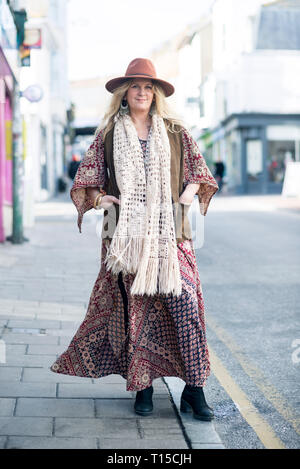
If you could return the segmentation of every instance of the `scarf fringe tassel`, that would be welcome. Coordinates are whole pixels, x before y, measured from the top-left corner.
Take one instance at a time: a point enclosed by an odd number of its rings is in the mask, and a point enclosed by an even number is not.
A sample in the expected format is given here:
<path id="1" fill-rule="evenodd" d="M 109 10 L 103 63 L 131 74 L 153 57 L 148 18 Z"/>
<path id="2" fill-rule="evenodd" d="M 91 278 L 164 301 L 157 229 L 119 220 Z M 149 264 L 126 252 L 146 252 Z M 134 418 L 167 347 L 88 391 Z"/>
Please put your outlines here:
<path id="1" fill-rule="evenodd" d="M 125 273 L 136 274 L 140 261 L 140 255 L 143 245 L 143 238 L 129 238 L 121 237 L 123 238 L 117 236 L 112 240 L 110 248 L 108 251 L 104 262 L 109 270 L 115 275 L 122 271 Z"/>
<path id="2" fill-rule="evenodd" d="M 171 249 L 169 249 L 169 258 L 146 258 L 143 256 L 144 261 L 141 262 L 141 254 L 143 246 L 143 237 L 132 239 L 116 237 L 112 242 L 111 248 L 108 252 L 104 261 L 108 270 L 109 270 L 115 275 L 122 271 L 123 273 L 136 274 L 130 291 L 132 295 L 143 295 L 146 291 L 148 295 L 163 294 L 172 294 L 178 297 L 182 292 L 182 286 L 180 276 L 180 271 L 178 271 L 178 264 L 172 262 L 174 257 L 171 253 Z M 114 248 L 119 255 L 116 256 Z"/>
<path id="3" fill-rule="evenodd" d="M 180 275 L 180 271 L 178 271 L 178 263 L 173 263 L 174 258 L 169 250 L 169 258 L 158 258 L 160 259 L 151 258 L 138 267 L 139 269 L 130 290 L 132 295 L 141 295 L 146 291 L 148 295 L 161 294 L 172 294 L 178 296 L 182 294 L 182 287 Z M 177 252 L 175 254 L 177 258 Z"/>

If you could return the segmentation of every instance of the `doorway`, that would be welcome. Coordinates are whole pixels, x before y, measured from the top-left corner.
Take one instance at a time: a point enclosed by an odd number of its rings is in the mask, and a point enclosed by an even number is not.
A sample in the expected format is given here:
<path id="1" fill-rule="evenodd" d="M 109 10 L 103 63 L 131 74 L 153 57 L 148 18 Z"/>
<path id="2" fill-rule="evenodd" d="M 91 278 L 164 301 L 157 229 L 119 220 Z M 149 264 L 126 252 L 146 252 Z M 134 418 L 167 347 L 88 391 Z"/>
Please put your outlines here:
<path id="1" fill-rule="evenodd" d="M 251 139 L 246 141 L 246 192 L 252 194 L 258 193 L 262 193 L 263 183 L 263 154 L 262 141 L 259 139 Z"/>

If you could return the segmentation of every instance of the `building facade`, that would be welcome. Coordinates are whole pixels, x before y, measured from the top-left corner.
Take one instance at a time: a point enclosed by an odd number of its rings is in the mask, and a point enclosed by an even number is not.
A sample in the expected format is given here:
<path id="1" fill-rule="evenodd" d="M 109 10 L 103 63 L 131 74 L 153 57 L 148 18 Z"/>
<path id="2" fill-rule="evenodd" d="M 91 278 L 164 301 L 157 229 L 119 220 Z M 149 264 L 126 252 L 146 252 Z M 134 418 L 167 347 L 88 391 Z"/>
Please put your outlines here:
<path id="1" fill-rule="evenodd" d="M 69 127 L 68 118 L 70 107 L 70 99 L 67 66 L 67 0 L 0 0 L 0 242 L 4 242 L 11 235 L 14 216 L 21 210 L 23 216 L 17 220 L 21 228 L 32 227 L 34 223 L 34 202 L 45 200 L 55 195 L 63 185 L 61 182 L 67 172 L 67 158 L 66 146 L 70 147 L 68 131 Z M 18 128 L 17 135 L 21 135 L 17 143 L 13 136 L 13 127 Z M 19 93 L 16 89 L 22 91 L 16 107 L 14 100 Z M 18 156 L 18 164 L 12 155 L 15 149 Z M 18 172 L 17 183 L 12 176 Z M 40 98 L 34 95 L 41 92 Z M 16 190 L 18 197 L 14 197 Z"/>
<path id="2" fill-rule="evenodd" d="M 13 166 L 12 155 L 12 119 L 13 99 L 14 85 L 15 81 L 19 79 L 19 74 L 17 58 L 17 32 L 12 13 L 6 1 L 7 0 L 0 0 L 0 242 L 4 242 L 7 236 L 11 233 L 12 217 L 13 192 L 12 177 Z"/>
<path id="3" fill-rule="evenodd" d="M 43 95 L 41 101 L 33 102 L 23 99 L 21 103 L 21 110 L 26 123 L 26 152 L 31 158 L 26 158 L 25 171 L 25 187 L 29 188 L 25 193 L 24 222 L 26 226 L 32 226 L 34 219 L 33 202 L 47 199 L 58 192 L 59 179 L 63 177 L 66 171 L 66 141 L 67 111 L 70 107 L 70 99 L 67 68 L 67 34 L 66 30 L 67 0 L 43 0 L 38 2 L 31 0 L 20 0 L 21 5 L 26 9 L 28 17 L 25 28 L 25 42 L 28 46 L 30 51 L 30 60 L 27 64 L 25 58 L 21 76 L 21 86 L 23 90 L 32 85 L 37 84 L 42 90 Z"/>
<path id="4" fill-rule="evenodd" d="M 200 90 L 200 112 L 205 124 L 201 137 L 206 152 L 210 153 L 214 161 L 222 160 L 225 164 L 228 191 L 235 193 L 281 193 L 287 163 L 291 161 L 300 161 L 300 98 L 298 80 L 300 73 L 300 2 L 284 1 L 262 2 L 258 0 L 240 2 L 236 0 L 216 0 L 211 11 L 210 21 L 212 32 L 212 39 L 210 44 L 211 68 L 202 78 Z"/>
<path id="5" fill-rule="evenodd" d="M 218 163 L 223 163 L 225 168 L 226 191 L 233 193 L 281 193 L 287 163 L 300 161 L 300 97 L 298 84 L 300 72 L 300 3 L 296 0 L 264 1 L 260 0 L 216 0 L 194 24 L 188 25 L 182 32 L 154 51 L 152 56 L 162 75 L 172 80 L 176 89 L 174 104 L 192 132 L 211 169 Z"/>

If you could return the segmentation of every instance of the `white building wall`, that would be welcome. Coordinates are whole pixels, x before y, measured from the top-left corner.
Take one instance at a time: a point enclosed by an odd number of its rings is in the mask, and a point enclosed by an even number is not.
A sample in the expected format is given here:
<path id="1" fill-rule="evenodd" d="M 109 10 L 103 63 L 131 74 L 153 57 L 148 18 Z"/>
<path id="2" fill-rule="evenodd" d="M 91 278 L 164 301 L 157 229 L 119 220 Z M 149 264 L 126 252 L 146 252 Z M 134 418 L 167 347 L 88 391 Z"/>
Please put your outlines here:
<path id="1" fill-rule="evenodd" d="M 260 0 L 216 0 L 212 9 L 213 41 L 213 71 L 201 85 L 204 99 L 205 117 L 205 127 L 214 128 L 230 114 L 248 112 L 281 113 L 299 113 L 300 105 L 300 98 L 298 80 L 300 69 L 300 52 L 296 50 L 255 50 L 258 18 L 260 7 L 264 2 Z"/>
<path id="2" fill-rule="evenodd" d="M 253 51 L 256 32 L 255 27 L 256 23 L 255 18 L 261 4 L 266 2 L 262 0 L 216 0 L 213 6 L 212 11 L 213 37 L 213 68 L 216 73 L 221 72 L 230 64 L 234 64 L 241 54 L 248 53 Z"/>
<path id="3" fill-rule="evenodd" d="M 201 79 L 200 45 L 200 39 L 199 35 L 195 35 L 191 43 L 186 45 L 179 50 L 178 55 L 179 72 L 174 85 L 176 90 L 176 103 L 178 111 L 188 125 L 191 127 L 199 126 L 200 113 L 199 106 L 199 90 Z M 195 99 L 195 103 L 188 103 L 189 98 Z"/>
<path id="4" fill-rule="evenodd" d="M 29 226 L 32 225 L 32 208 L 25 205 L 32 205 L 32 198 L 36 201 L 44 200 L 54 194 L 57 186 L 57 177 L 62 176 L 64 172 L 63 153 L 64 128 L 66 124 L 66 111 L 70 106 L 70 98 L 67 69 L 66 0 L 45 0 L 41 2 L 36 2 L 32 0 L 22 0 L 20 7 L 26 8 L 28 20 L 25 24 L 25 29 L 38 28 L 42 29 L 42 49 L 31 49 L 30 67 L 22 67 L 20 82 L 22 91 L 32 84 L 38 84 L 43 89 L 43 97 L 38 103 L 31 103 L 25 98 L 21 99 L 21 111 L 25 118 L 27 133 L 27 159 L 32 161 L 27 161 L 25 165 L 25 184 L 29 182 L 33 190 L 33 197 L 29 196 L 27 189 L 24 206 L 24 214 Z M 41 159 L 42 149 L 41 126 L 45 127 L 47 136 L 46 146 L 48 155 L 47 164 L 47 190 L 41 188 Z"/>
<path id="5" fill-rule="evenodd" d="M 231 78 L 228 82 L 230 89 L 228 96 L 229 107 L 228 109 L 229 113 L 236 112 L 256 112 L 279 113 L 299 113 L 300 105 L 299 80 L 300 72 L 300 51 L 278 51 L 258 50 L 253 53 L 241 56 L 240 57 L 231 73 Z M 239 89 L 238 93 L 235 92 Z"/>

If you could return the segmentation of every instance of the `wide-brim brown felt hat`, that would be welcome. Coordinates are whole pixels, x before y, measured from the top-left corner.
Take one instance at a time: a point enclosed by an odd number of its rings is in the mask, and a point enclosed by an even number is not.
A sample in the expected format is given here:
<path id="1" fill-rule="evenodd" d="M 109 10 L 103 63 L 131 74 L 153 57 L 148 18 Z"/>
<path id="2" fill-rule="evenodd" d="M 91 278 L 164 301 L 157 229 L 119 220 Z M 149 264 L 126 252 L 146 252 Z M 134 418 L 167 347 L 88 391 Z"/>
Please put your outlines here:
<path id="1" fill-rule="evenodd" d="M 105 87 L 109 92 L 113 93 L 115 89 L 121 85 L 126 81 L 133 78 L 148 78 L 157 83 L 161 86 L 164 92 L 166 97 L 167 97 L 173 94 L 175 90 L 173 85 L 164 80 L 157 78 L 156 71 L 153 63 L 149 59 L 141 58 L 137 58 L 132 60 L 128 66 L 125 75 L 121 77 L 114 78 L 110 80 L 105 84 Z"/>

